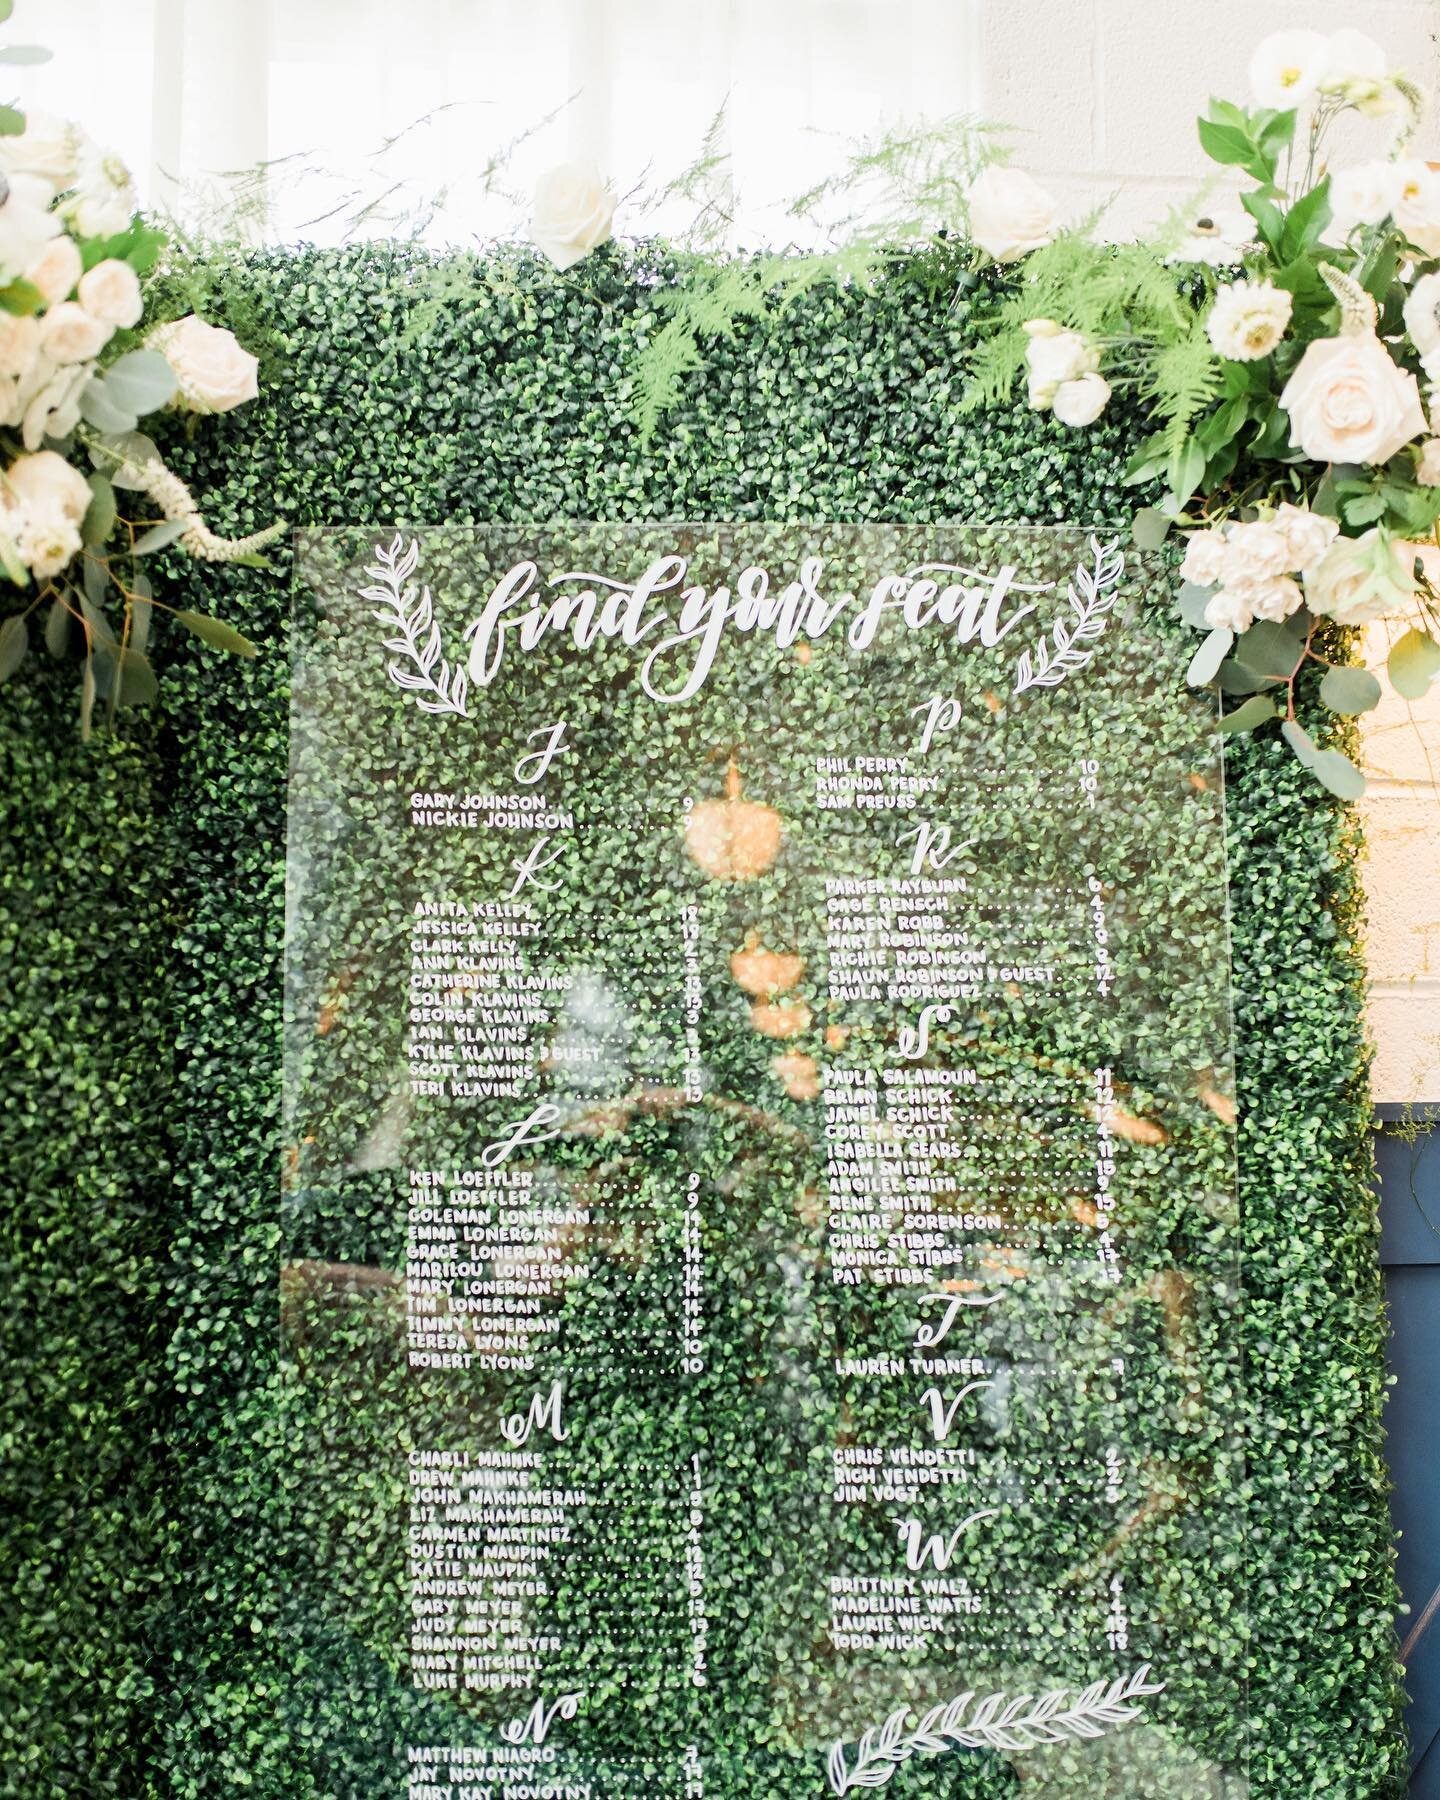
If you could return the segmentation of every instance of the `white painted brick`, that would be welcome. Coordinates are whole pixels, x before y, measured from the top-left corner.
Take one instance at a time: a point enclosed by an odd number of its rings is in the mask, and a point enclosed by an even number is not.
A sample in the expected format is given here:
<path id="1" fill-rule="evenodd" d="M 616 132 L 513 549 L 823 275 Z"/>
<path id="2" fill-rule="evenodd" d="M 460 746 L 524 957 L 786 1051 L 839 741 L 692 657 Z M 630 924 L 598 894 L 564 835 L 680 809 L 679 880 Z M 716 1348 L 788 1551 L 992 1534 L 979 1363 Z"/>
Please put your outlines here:
<path id="1" fill-rule="evenodd" d="M 1030 170 L 1067 171 L 1083 175 L 1097 164 L 1095 128 L 1098 90 L 1095 57 L 1095 0 L 985 0 L 983 19 L 983 110 L 987 118 L 1016 128 L 1012 141 L 1015 161 Z"/>

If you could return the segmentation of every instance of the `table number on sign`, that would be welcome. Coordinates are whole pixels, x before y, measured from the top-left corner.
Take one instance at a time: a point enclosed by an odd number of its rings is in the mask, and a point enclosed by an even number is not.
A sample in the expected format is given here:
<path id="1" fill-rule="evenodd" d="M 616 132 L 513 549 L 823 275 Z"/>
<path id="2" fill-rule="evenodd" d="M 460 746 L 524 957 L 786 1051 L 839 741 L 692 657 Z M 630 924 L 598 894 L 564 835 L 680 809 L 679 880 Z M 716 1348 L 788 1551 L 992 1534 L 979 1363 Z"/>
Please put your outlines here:
<path id="1" fill-rule="evenodd" d="M 1018 528 L 513 525 L 309 534 L 293 693 L 282 1320 L 306 1401 L 295 1466 L 334 1563 L 336 1620 L 410 1688 L 397 1795 L 783 1800 L 877 1788 L 988 1800 L 1017 1777 L 1049 1796 L 1244 1793 L 1244 1684 L 1206 1616 L 1173 1608 L 1177 1570 L 1239 1567 L 1237 1247 L 1222 781 L 1212 713 L 1171 671 L 1146 618 L 1166 600 L 1164 572 L 1101 535 Z M 391 1571 L 384 1611 L 345 1609 L 356 1553 Z"/>

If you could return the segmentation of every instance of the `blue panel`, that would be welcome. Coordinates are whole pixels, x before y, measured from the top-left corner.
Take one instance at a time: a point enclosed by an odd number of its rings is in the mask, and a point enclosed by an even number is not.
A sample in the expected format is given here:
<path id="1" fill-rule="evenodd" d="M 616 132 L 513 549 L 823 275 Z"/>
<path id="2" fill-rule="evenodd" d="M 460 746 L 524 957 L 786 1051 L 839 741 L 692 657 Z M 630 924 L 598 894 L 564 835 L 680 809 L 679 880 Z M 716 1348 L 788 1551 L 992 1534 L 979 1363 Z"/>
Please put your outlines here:
<path id="1" fill-rule="evenodd" d="M 1387 1268 L 1387 1283 L 1393 1328 L 1390 1366 L 1399 1379 L 1387 1405 L 1388 1450 L 1393 1481 L 1392 1513 L 1401 1537 L 1399 1547 L 1399 1585 L 1412 1613 L 1399 1621 L 1402 1640 L 1412 1629 L 1440 1581 L 1440 1438 L 1435 1425 L 1440 1416 L 1440 1266 Z M 1440 1617 L 1435 1618 L 1419 1641 L 1408 1665 L 1406 1687 L 1411 1697 L 1407 1716 L 1414 1759 L 1430 1748 L 1440 1728 Z M 1440 1749 L 1431 1756 L 1433 1789 L 1412 1789 L 1415 1793 L 1433 1791 L 1440 1800 Z"/>
<path id="2" fill-rule="evenodd" d="M 1382 1233 L 1382 1261 L 1387 1265 L 1440 1264 L 1440 1131 L 1432 1122 L 1426 1130 L 1422 1122 L 1418 1136 L 1406 1141 L 1387 1120 L 1382 1122 L 1376 1137 L 1376 1154 L 1380 1185 Z M 1425 1112 L 1433 1122 L 1434 1110 L 1426 1108 Z"/>

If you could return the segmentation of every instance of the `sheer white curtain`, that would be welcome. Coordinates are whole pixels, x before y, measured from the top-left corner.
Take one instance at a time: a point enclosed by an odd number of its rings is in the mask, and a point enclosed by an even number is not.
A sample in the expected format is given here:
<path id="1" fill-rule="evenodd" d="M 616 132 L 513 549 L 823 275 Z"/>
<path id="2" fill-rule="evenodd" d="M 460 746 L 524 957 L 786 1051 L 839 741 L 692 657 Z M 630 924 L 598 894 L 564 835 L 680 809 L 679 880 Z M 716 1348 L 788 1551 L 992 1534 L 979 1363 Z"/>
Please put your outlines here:
<path id="1" fill-rule="evenodd" d="M 735 239 L 784 243 L 797 233 L 780 204 L 837 165 L 848 141 L 912 120 L 980 110 L 979 0 L 477 0 L 111 0 L 21 0 L 15 25 L 56 51 L 53 63 L 22 74 L 21 102 L 80 117 L 131 161 L 148 197 L 165 204 L 220 186 L 228 173 L 267 164 L 268 233 L 324 241 L 423 225 L 432 242 L 514 231 L 537 170 L 569 155 L 595 161 L 619 189 L 651 196 L 696 159 L 715 114 L 738 203 Z M 643 230 L 678 228 L 695 209 L 673 200 L 645 212 Z"/>

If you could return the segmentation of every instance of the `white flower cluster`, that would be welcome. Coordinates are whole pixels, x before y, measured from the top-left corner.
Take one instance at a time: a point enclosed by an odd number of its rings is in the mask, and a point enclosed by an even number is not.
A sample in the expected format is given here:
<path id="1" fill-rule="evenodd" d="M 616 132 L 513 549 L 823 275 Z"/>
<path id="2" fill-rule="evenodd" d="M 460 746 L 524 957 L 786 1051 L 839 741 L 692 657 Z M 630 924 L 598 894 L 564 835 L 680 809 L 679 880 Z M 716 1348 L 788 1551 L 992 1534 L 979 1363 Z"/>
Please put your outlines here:
<path id="1" fill-rule="evenodd" d="M 1285 502 L 1271 518 L 1193 532 L 1188 539 L 1181 575 L 1196 586 L 1216 589 L 1206 605 L 1206 624 L 1242 633 L 1257 619 L 1281 621 L 1297 611 L 1307 598 L 1295 576 L 1320 564 L 1338 534 L 1336 521 Z"/>
<path id="2" fill-rule="evenodd" d="M 1021 169 L 993 164 L 986 166 L 970 186 L 966 195 L 970 238 L 998 263 L 1014 262 L 1051 241 L 1057 230 L 1056 206 L 1052 197 Z"/>
<path id="3" fill-rule="evenodd" d="M 59 573 L 81 549 L 81 527 L 92 495 L 86 479 L 56 451 L 44 450 L 19 456 L 7 470 L 0 486 L 0 529 L 13 556 L 41 580 Z"/>
<path id="4" fill-rule="evenodd" d="M 1026 322 L 1029 405 L 1036 410 L 1051 410 L 1062 423 L 1075 427 L 1092 424 L 1104 410 L 1113 391 L 1099 371 L 1100 349 L 1080 332 L 1064 328 L 1054 319 L 1038 318 Z"/>
<path id="5" fill-rule="evenodd" d="M 1327 34 L 1300 28 L 1277 31 L 1262 41 L 1252 56 L 1248 72 L 1254 98 L 1263 107 L 1287 110 L 1327 97 L 1376 117 L 1394 111 L 1401 102 L 1383 47 L 1358 29 L 1346 28 Z"/>
<path id="6" fill-rule="evenodd" d="M 22 133 L 0 139 L 0 282 L 26 281 L 39 295 L 40 309 L 33 315 L 0 317 L 0 424 L 19 428 L 26 448 L 34 450 L 46 436 L 63 436 L 77 424 L 81 397 L 99 354 L 116 330 L 137 324 L 143 306 L 136 272 L 123 260 L 108 257 L 85 271 L 77 238 L 113 235 L 129 226 L 137 203 L 127 172 L 115 159 L 103 156 L 76 126 L 32 113 Z"/>

